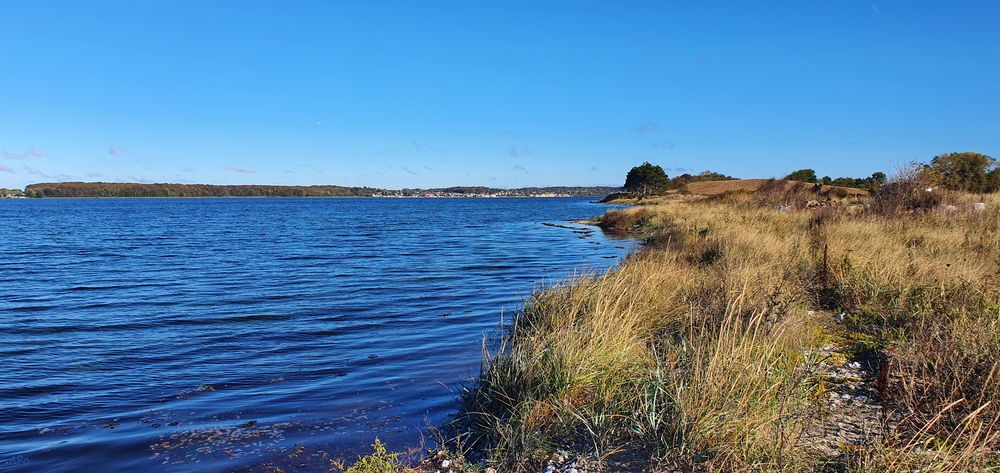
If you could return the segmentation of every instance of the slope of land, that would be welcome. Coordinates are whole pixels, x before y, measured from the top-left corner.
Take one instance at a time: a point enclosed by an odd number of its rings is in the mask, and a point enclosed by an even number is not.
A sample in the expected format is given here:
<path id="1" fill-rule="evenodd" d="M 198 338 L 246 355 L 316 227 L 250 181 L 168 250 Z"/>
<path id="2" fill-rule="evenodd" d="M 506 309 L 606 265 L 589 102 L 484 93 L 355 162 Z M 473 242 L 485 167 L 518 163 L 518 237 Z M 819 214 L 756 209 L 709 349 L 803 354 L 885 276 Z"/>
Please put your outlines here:
<path id="1" fill-rule="evenodd" d="M 680 196 L 720 196 L 739 193 L 754 194 L 773 201 L 775 196 L 785 196 L 787 202 L 800 200 L 804 203 L 810 201 L 818 202 L 829 201 L 860 200 L 869 197 L 870 193 L 863 189 L 775 179 L 732 179 L 728 180 L 700 181 L 690 182 L 659 195 L 646 196 L 625 192 L 609 193 L 601 202 L 632 204 L 641 202 L 646 204 L 660 200 L 673 200 Z"/>
<path id="2" fill-rule="evenodd" d="M 845 187 L 815 184 L 795 181 L 767 179 L 745 179 L 741 180 L 707 181 L 689 183 L 685 187 L 686 191 L 695 195 L 719 195 L 731 192 L 767 192 L 780 191 L 784 192 L 807 191 L 812 192 L 821 197 L 841 198 L 846 197 L 864 197 L 869 195 L 868 191 L 861 189 Z"/>

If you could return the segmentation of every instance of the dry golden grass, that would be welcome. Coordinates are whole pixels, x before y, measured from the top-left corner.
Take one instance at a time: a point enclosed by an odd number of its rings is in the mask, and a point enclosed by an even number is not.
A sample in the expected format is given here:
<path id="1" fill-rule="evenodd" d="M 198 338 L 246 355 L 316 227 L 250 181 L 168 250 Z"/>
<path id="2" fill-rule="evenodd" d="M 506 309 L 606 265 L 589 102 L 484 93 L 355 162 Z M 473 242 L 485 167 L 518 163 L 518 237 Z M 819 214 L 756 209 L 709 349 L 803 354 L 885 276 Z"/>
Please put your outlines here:
<path id="1" fill-rule="evenodd" d="M 810 191 L 822 197 L 834 197 L 838 198 L 851 197 L 864 197 L 870 195 L 866 190 L 839 186 L 821 185 L 813 184 L 795 181 L 768 179 L 744 179 L 742 180 L 708 181 L 694 182 L 688 184 L 684 187 L 689 193 L 697 195 L 715 196 L 733 192 L 745 192 L 754 193 L 769 187 L 779 189 L 786 192 L 803 191 Z"/>
<path id="2" fill-rule="evenodd" d="M 1000 284 L 1000 199 L 989 197 L 984 212 L 968 208 L 975 197 L 949 196 L 957 209 L 888 217 L 843 208 L 781 211 L 745 196 L 697 201 L 674 199 L 607 213 L 600 221 L 608 229 L 634 232 L 648 243 L 619 269 L 604 275 L 585 277 L 537 292 L 486 362 L 478 387 L 468 397 L 463 419 L 500 471 L 536 471 L 545 456 L 560 447 L 603 458 L 624 449 L 650 456 L 648 461 L 697 471 L 815 471 L 831 464 L 848 471 L 963 471 L 995 467 L 1000 430 Z M 824 329 L 829 322 L 807 315 L 809 308 L 846 313 L 843 329 L 859 354 L 885 360 L 884 403 L 901 421 L 881 442 L 846 450 L 838 458 L 824 458 L 801 439 L 817 403 L 816 361 L 806 354 L 835 335 Z"/>

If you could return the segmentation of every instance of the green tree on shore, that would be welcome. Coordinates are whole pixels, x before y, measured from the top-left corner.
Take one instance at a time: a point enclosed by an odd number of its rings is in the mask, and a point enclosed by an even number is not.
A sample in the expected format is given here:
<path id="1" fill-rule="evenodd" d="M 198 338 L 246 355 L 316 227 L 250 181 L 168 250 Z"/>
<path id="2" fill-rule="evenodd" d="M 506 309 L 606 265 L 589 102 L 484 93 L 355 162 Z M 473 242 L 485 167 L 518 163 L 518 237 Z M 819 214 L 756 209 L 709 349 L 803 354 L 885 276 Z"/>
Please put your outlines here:
<path id="1" fill-rule="evenodd" d="M 783 179 L 787 180 L 803 182 L 812 183 L 817 183 L 818 179 L 814 170 L 812 169 L 801 169 L 791 173 Z"/>
<path id="2" fill-rule="evenodd" d="M 1000 192 L 1000 167 L 997 167 L 987 174 L 987 192 Z"/>
<path id="3" fill-rule="evenodd" d="M 670 185 L 670 181 L 667 175 L 661 166 L 652 164 L 645 161 L 642 165 L 634 167 L 628 172 L 624 186 L 626 191 L 644 195 L 656 194 L 665 191 Z"/>
<path id="4" fill-rule="evenodd" d="M 995 173 L 997 169 L 997 161 L 990 156 L 974 152 L 962 152 L 958 153 L 951 153 L 935 156 L 925 170 L 932 181 L 947 189 L 971 192 L 990 192 L 1000 190 L 994 186 L 999 178 Z"/>

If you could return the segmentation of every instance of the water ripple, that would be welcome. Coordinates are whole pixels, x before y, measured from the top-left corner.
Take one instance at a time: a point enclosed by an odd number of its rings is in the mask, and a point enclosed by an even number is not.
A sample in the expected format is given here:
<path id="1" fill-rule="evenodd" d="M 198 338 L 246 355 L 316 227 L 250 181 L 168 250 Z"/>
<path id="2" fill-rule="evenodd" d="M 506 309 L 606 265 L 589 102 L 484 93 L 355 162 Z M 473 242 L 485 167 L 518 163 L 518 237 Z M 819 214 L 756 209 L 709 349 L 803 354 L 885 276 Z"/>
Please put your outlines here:
<path id="1" fill-rule="evenodd" d="M 233 471 L 280 458 L 297 445 L 334 456 L 352 457 L 377 434 L 397 448 L 416 445 L 424 422 L 441 422 L 456 408 L 456 390 L 479 370 L 481 336 L 495 328 L 501 314 L 511 315 L 533 288 L 588 270 L 604 271 L 631 246 L 576 225 L 550 225 L 600 213 L 606 208 L 580 199 L 44 199 L 0 200 L 0 278 L 0 470 L 7 471 Z"/>

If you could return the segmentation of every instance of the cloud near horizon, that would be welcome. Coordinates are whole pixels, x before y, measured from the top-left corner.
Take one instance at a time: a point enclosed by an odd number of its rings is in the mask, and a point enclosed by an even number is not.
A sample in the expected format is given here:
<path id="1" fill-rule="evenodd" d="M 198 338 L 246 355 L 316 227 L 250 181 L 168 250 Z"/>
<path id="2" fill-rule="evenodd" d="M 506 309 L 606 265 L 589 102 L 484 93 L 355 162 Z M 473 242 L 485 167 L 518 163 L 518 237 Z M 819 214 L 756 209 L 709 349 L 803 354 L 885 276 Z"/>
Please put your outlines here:
<path id="1" fill-rule="evenodd" d="M 412 145 L 417 152 L 422 154 L 427 153 L 433 151 L 433 147 L 430 142 L 424 141 L 422 142 L 412 141 Z"/>
<path id="2" fill-rule="evenodd" d="M 228 167 L 228 169 L 233 172 L 244 174 L 256 174 L 257 172 L 256 170 L 249 168 L 233 166 Z"/>
<path id="3" fill-rule="evenodd" d="M 524 167 L 520 165 L 516 165 L 512 167 L 514 168 L 513 169 L 524 173 L 529 175 L 529 171 Z"/>
<path id="4" fill-rule="evenodd" d="M 38 176 L 48 179 L 60 181 L 70 181 L 74 179 L 73 176 L 68 175 L 63 173 L 59 173 L 52 175 L 46 173 L 36 168 L 34 168 L 24 163 L 22 166 L 27 173 L 31 175 Z"/>
<path id="5" fill-rule="evenodd" d="M 0 172 L 8 173 L 10 174 L 14 174 L 16 173 L 13 169 L 8 166 L 1 164 L 0 165 Z"/>
<path id="6" fill-rule="evenodd" d="M 3 151 L 3 158 L 10 160 L 24 160 L 30 157 L 33 158 L 44 158 L 49 155 L 45 152 L 36 148 L 34 148 L 26 153 L 16 153 L 8 151 Z"/>

